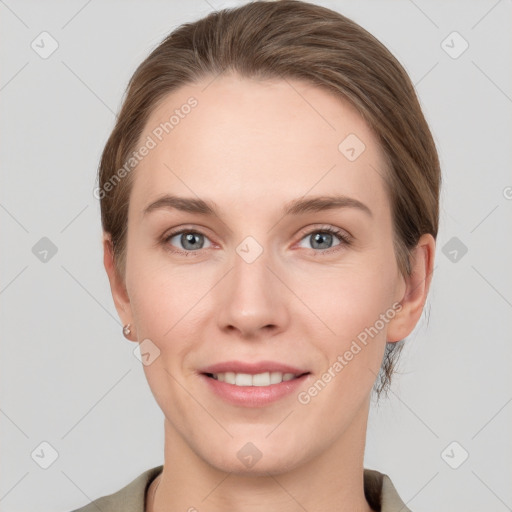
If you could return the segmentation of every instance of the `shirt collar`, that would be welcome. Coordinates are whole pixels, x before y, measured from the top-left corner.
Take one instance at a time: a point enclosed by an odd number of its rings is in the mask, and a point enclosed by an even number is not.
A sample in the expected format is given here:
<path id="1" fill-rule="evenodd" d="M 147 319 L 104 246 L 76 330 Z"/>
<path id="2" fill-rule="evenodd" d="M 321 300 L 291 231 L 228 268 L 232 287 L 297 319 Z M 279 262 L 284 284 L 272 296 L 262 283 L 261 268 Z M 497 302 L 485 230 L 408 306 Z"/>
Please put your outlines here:
<path id="1" fill-rule="evenodd" d="M 150 484 L 163 471 L 163 464 L 147 470 L 141 474 L 127 485 L 115 493 L 99 498 L 91 503 L 72 512 L 96 512 L 100 510 L 104 512 L 117 512 L 121 510 L 125 512 L 145 512 L 145 504 L 146 494 Z M 374 470 L 364 468 L 364 488 L 365 496 L 370 506 L 377 512 L 411 512 L 400 498 L 391 480 L 387 475 Z"/>

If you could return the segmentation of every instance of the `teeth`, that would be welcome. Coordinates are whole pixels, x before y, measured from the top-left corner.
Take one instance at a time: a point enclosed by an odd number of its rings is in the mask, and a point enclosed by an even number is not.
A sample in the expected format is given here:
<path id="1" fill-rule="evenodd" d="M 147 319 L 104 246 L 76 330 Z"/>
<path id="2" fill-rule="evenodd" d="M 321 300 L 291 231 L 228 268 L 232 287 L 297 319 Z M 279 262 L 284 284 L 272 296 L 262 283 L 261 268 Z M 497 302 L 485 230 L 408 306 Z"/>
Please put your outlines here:
<path id="1" fill-rule="evenodd" d="M 280 383 L 284 381 L 288 381 L 294 379 L 296 376 L 292 373 L 272 372 L 266 372 L 254 375 L 242 373 L 227 372 L 223 373 L 213 374 L 213 378 L 219 381 L 239 386 L 267 386 Z"/>

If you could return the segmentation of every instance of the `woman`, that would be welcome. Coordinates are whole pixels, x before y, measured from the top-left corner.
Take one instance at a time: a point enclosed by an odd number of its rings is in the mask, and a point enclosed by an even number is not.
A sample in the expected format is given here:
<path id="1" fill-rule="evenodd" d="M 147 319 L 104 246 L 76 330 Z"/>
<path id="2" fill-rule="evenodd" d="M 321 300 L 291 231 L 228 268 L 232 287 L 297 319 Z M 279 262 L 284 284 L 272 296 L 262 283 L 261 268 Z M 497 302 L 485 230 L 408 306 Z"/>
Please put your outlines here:
<path id="1" fill-rule="evenodd" d="M 148 470 L 117 493 L 99 499 L 79 510 L 154 512 L 186 510 L 345 511 L 408 511 L 388 476 L 362 466 L 371 393 L 387 390 L 399 350 L 421 316 L 431 280 L 438 224 L 440 172 L 437 150 L 408 75 L 388 50 L 363 28 L 335 11 L 300 1 L 284 0 L 276 2 L 256 2 L 214 13 L 176 29 L 143 62 L 132 77 L 119 117 L 102 155 L 98 189 L 104 234 L 104 261 L 125 338 L 139 343 L 146 379 L 164 415 L 165 442 L 164 465 Z"/>

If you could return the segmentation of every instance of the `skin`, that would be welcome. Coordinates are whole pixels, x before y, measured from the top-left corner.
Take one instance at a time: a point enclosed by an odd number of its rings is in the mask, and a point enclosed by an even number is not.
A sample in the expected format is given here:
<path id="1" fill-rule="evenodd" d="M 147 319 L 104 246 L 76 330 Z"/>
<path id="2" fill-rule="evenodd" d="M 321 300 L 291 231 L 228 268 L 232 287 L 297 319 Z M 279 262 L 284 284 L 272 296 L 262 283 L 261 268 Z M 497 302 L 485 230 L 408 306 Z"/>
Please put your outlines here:
<path id="1" fill-rule="evenodd" d="M 163 472 L 149 489 L 147 510 L 156 512 L 186 510 L 301 511 L 370 511 L 363 492 L 363 458 L 371 391 L 382 362 L 386 341 L 395 342 L 407 336 L 419 320 L 431 282 L 435 245 L 432 235 L 423 235 L 412 255 L 412 274 L 405 278 L 399 271 L 393 247 L 393 228 L 390 203 L 383 183 L 384 158 L 376 138 L 354 107 L 320 88 L 298 80 L 261 81 L 228 75 L 186 86 L 168 95 L 149 118 L 141 142 L 192 95 L 199 103 L 137 166 L 129 205 L 126 274 L 121 277 L 115 268 L 108 234 L 104 233 L 104 262 L 118 314 L 124 324 L 132 324 L 132 341 L 150 340 L 161 352 L 151 364 L 143 367 L 153 395 L 164 414 L 165 447 Z M 200 367 L 227 360 L 284 362 L 311 372 L 300 390 L 307 390 L 349 348 L 353 340 L 398 301 L 403 309 L 306 405 L 299 403 L 296 392 L 265 407 L 249 408 L 230 405 L 212 393 L 197 372 Z M 283 217 L 283 204 L 299 197 L 343 194 L 367 204 L 372 214 L 350 207 Z M 165 193 L 216 201 L 219 216 L 209 217 L 167 208 L 143 215 L 144 208 Z M 352 163 L 337 148 L 350 132 L 363 141 L 367 149 Z M 254 238 L 264 250 L 250 265 L 235 250 L 248 235 Z M 349 246 L 335 236 L 320 248 L 313 236 L 327 226 L 338 227 L 353 238 Z M 200 233 L 194 249 L 184 246 L 179 235 L 165 242 L 164 235 L 181 226 Z M 263 454 L 255 465 L 247 469 L 236 454 L 249 441 Z M 188 255 L 174 253 L 171 249 L 194 252 Z"/>

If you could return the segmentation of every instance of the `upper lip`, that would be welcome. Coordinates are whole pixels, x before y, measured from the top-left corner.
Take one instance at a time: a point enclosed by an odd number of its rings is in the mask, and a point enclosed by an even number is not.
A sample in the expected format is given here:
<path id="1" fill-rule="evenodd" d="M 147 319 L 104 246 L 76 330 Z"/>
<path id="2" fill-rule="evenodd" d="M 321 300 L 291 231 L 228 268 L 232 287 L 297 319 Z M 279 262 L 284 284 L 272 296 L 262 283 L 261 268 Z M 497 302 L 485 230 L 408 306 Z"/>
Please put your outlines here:
<path id="1" fill-rule="evenodd" d="M 251 362 L 235 361 L 227 361 L 225 362 L 220 362 L 201 369 L 198 371 L 201 373 L 215 374 L 229 372 L 250 374 L 254 375 L 266 372 L 272 372 L 291 373 L 295 375 L 301 375 L 309 372 L 283 363 L 272 361 Z"/>

